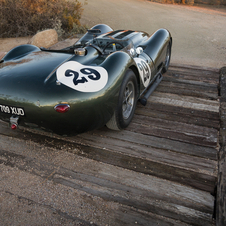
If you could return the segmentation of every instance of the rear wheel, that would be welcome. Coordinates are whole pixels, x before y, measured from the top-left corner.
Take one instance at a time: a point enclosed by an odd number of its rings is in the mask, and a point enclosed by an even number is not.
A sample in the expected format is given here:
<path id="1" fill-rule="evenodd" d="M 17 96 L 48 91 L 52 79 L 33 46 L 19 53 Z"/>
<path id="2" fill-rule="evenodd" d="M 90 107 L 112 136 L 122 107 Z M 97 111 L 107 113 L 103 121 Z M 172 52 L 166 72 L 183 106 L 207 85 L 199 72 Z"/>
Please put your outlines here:
<path id="1" fill-rule="evenodd" d="M 167 47 L 166 55 L 163 68 L 162 71 L 162 73 L 165 73 L 168 69 L 170 63 L 171 55 L 171 43 L 170 41 Z"/>
<path id="2" fill-rule="evenodd" d="M 106 124 L 108 128 L 115 130 L 120 130 L 126 128 L 130 123 L 134 115 L 135 110 L 137 101 L 138 86 L 136 77 L 133 71 L 129 69 L 126 73 L 121 86 L 119 96 L 118 103 L 113 115 L 109 122 Z"/>

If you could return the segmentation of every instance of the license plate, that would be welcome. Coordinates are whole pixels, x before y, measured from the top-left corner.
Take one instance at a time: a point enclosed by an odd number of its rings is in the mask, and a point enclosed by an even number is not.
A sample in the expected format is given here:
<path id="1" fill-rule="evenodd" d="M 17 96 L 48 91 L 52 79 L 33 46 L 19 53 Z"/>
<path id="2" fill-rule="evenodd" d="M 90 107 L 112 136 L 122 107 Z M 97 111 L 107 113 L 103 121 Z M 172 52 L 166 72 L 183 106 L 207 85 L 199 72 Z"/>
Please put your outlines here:
<path id="1" fill-rule="evenodd" d="M 3 113 L 13 115 L 21 116 L 25 116 L 25 113 L 24 108 L 20 107 L 11 106 L 7 105 L 4 105 L 0 104 L 0 113 Z"/>

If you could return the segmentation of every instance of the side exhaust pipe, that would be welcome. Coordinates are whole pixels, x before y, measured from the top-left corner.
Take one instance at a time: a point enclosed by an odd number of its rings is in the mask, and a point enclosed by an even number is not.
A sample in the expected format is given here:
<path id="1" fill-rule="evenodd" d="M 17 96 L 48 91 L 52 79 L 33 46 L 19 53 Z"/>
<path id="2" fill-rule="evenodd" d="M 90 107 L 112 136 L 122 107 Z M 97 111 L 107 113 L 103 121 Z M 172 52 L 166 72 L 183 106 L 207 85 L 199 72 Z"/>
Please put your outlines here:
<path id="1" fill-rule="evenodd" d="M 159 73 L 156 78 L 155 80 L 148 89 L 144 96 L 139 99 L 140 103 L 144 106 L 146 106 L 147 102 L 147 101 L 150 96 L 154 91 L 161 81 L 162 81 L 163 77 L 161 73 Z"/>

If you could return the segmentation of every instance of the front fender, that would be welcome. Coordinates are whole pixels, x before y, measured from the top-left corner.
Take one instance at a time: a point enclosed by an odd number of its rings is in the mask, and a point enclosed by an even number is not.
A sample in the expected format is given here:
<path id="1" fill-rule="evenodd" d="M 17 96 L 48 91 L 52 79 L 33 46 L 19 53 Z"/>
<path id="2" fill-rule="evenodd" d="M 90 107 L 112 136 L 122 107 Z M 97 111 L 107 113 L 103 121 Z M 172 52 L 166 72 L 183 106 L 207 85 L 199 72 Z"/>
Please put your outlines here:
<path id="1" fill-rule="evenodd" d="M 160 29 L 157 31 L 145 42 L 144 47 L 144 52 L 151 58 L 155 65 L 157 72 L 161 68 L 165 59 L 168 43 L 172 42 L 171 41 L 171 35 L 169 31 L 165 29 Z"/>
<path id="2" fill-rule="evenodd" d="M 122 81 L 124 77 L 125 73 L 131 66 L 135 64 L 134 61 L 127 53 L 120 51 L 121 52 L 116 52 L 108 56 L 106 59 L 100 66 L 104 67 L 107 70 L 109 77 L 108 83 L 105 90 L 114 89 L 117 94 L 118 94 L 121 86 Z"/>
<path id="3" fill-rule="evenodd" d="M 103 108 L 102 112 L 106 112 L 103 115 L 105 116 L 105 120 L 103 125 L 107 123 L 109 121 L 113 114 L 118 103 L 119 93 L 123 79 L 127 70 L 129 69 L 131 65 L 134 65 L 134 61 L 127 53 L 123 52 L 119 51 L 121 52 L 116 52 L 108 56 L 103 63 L 102 62 L 99 66 L 103 67 L 108 73 L 108 81 L 105 87 L 100 91 L 98 95 L 100 98 L 102 103 L 101 107 Z"/>

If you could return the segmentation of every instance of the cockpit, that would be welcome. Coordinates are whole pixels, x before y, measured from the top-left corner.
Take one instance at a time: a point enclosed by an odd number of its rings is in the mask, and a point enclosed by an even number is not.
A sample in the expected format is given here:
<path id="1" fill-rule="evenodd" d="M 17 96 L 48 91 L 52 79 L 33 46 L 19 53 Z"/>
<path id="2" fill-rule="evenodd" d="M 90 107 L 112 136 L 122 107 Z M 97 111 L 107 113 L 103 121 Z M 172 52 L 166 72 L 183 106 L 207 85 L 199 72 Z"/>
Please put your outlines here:
<path id="1" fill-rule="evenodd" d="M 105 56 L 117 51 L 123 51 L 134 57 L 141 54 L 143 51 L 143 45 L 141 48 L 140 43 L 145 42 L 149 37 L 147 33 L 128 30 L 121 30 L 111 31 L 106 33 L 102 33 L 100 29 L 91 29 L 73 45 L 60 50 L 53 50 L 42 48 L 40 49 L 43 51 L 53 52 L 68 53 L 72 54 L 73 53 L 80 56 L 85 56 L 87 53 L 86 47 L 92 47 L 98 51 L 100 55 L 105 55 Z"/>
<path id="2" fill-rule="evenodd" d="M 87 34 L 81 39 L 76 44 L 76 46 L 82 46 L 80 47 L 90 46 L 96 49 L 99 53 L 104 55 L 108 55 L 116 51 L 124 51 L 128 53 L 130 53 L 131 49 L 133 50 L 134 48 L 133 42 L 129 39 L 118 39 L 111 36 L 111 34 L 107 35 L 106 34 L 102 35 L 99 35 L 99 30 L 97 29 L 91 29 L 93 30 L 88 30 Z"/>
<path id="3" fill-rule="evenodd" d="M 116 39 L 110 36 L 106 37 L 99 37 L 95 38 L 87 43 L 87 46 L 94 46 L 92 47 L 97 48 L 102 52 L 100 53 L 108 55 L 116 51 L 124 51 L 128 53 L 129 53 L 131 49 L 134 49 L 134 46 L 131 40 L 126 40 Z"/>

